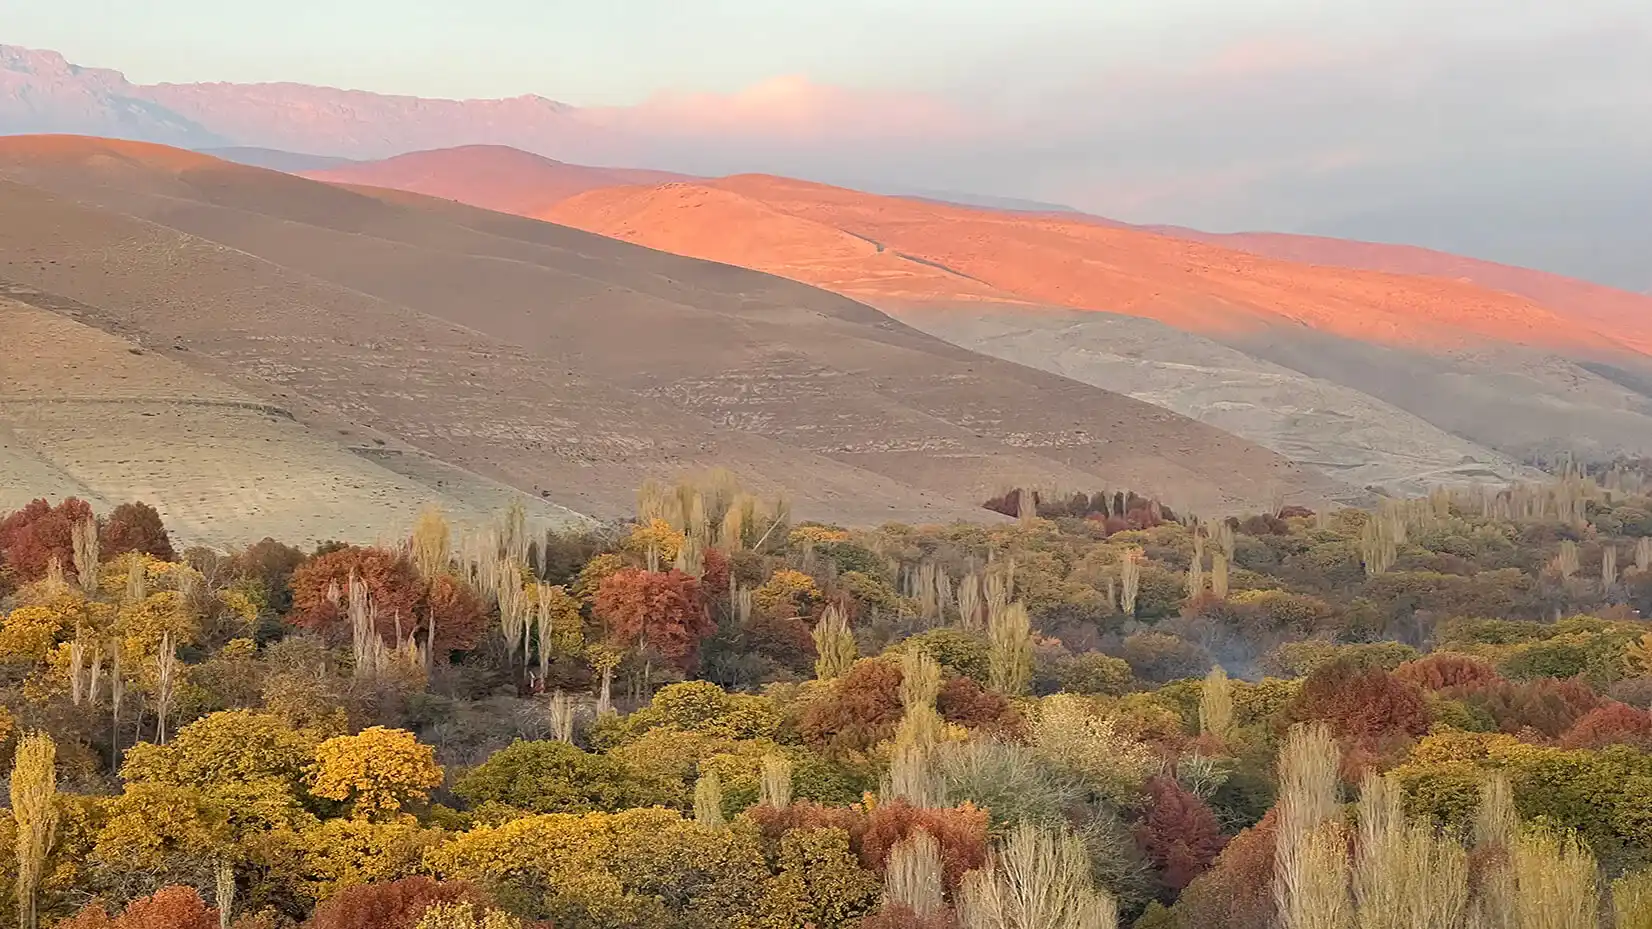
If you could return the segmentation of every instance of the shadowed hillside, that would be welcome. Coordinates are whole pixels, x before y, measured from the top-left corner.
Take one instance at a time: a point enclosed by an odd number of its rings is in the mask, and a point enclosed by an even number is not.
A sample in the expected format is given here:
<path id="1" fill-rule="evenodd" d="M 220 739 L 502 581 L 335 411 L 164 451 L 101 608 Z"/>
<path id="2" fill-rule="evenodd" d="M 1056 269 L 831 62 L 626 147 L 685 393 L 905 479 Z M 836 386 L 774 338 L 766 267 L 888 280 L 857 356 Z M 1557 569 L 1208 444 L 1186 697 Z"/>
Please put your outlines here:
<path id="1" fill-rule="evenodd" d="M 1285 495 L 1317 498 L 1338 488 L 1268 451 L 1180 416 L 1067 379 L 970 353 L 902 325 L 865 305 L 778 278 L 663 254 L 576 231 L 403 194 L 377 197 L 163 147 L 64 137 L 29 137 L 0 141 L 0 203 L 17 222 L 0 231 L 0 277 L 89 306 L 87 321 L 209 371 L 321 428 L 365 431 L 584 513 L 605 516 L 631 511 L 634 488 L 648 474 L 725 464 L 760 488 L 786 490 L 801 512 L 864 522 L 962 516 L 1009 481 L 1049 486 L 1132 486 L 1205 511 Z"/>

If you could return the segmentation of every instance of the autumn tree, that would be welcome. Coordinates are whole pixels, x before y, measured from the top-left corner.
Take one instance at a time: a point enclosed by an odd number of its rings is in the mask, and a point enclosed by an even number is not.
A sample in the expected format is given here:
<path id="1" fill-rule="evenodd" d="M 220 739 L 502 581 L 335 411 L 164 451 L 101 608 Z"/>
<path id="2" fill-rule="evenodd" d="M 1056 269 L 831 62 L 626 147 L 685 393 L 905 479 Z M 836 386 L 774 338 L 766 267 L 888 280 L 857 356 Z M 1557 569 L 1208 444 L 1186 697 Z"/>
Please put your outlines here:
<path id="1" fill-rule="evenodd" d="M 240 576 L 256 583 L 262 588 L 269 608 L 277 613 L 284 614 L 292 610 L 292 595 L 289 584 L 293 574 L 306 559 L 305 553 L 296 548 L 267 537 L 248 546 L 233 557 L 233 566 Z"/>
<path id="2" fill-rule="evenodd" d="M 437 652 L 470 650 L 488 626 L 480 602 L 469 587 L 446 574 L 440 574 L 428 585 L 418 576 L 410 559 L 384 549 L 347 546 L 309 560 L 292 572 L 290 583 L 296 624 L 336 638 L 350 634 L 345 599 L 353 575 L 365 586 L 376 616 L 375 628 L 384 641 L 423 639 L 434 610 Z"/>
<path id="3" fill-rule="evenodd" d="M 867 751 L 873 746 L 892 737 L 904 710 L 899 694 L 903 674 L 900 663 L 886 658 L 861 660 L 834 682 L 830 693 L 808 703 L 797 728 L 809 746 L 833 755 Z M 1012 712 L 1003 696 L 985 691 L 969 677 L 953 676 L 943 680 L 935 705 L 944 721 L 972 727 L 993 728 L 1007 723 Z"/>
<path id="4" fill-rule="evenodd" d="M 627 568 L 610 575 L 601 582 L 597 592 L 594 612 L 605 627 L 607 640 L 616 646 L 651 649 L 676 667 L 687 670 L 696 664 L 699 642 L 716 629 L 701 598 L 699 581 L 681 571 L 655 572 Z"/>
<path id="5" fill-rule="evenodd" d="M 414 876 L 390 882 L 361 885 L 347 888 L 319 903 L 308 925 L 309 929 L 415 929 L 425 912 L 432 907 L 444 904 L 467 903 L 484 906 L 489 902 L 484 894 L 471 884 L 461 881 L 440 882 L 425 876 Z"/>
<path id="6" fill-rule="evenodd" d="M 281 717 L 242 709 L 210 713 L 184 727 L 164 746 L 141 742 L 128 751 L 121 773 L 128 785 L 157 784 L 196 790 L 234 809 L 239 822 L 256 822 L 273 827 L 291 822 L 304 803 L 304 778 L 316 746 L 315 738 L 294 730 Z"/>
<path id="7" fill-rule="evenodd" d="M 194 888 L 178 885 L 169 885 L 148 896 L 134 900 L 117 916 L 111 918 L 100 902 L 93 901 L 73 917 L 57 924 L 57 929 L 220 929 L 219 911 L 207 905 Z"/>
<path id="8" fill-rule="evenodd" d="M 1207 869 L 1227 843 L 1215 815 L 1206 804 L 1171 777 L 1160 775 L 1149 780 L 1146 785 L 1147 803 L 1143 816 L 1135 828 L 1136 839 L 1148 857 L 1160 871 L 1163 884 L 1172 892 L 1178 893 Z"/>
<path id="9" fill-rule="evenodd" d="M 1474 656 L 1449 652 L 1436 652 L 1405 663 L 1394 669 L 1395 678 L 1429 691 L 1437 691 L 1449 688 L 1481 685 L 1500 680 L 1501 676 L 1490 662 Z"/>
<path id="10" fill-rule="evenodd" d="M 1298 721 L 1322 721 L 1328 724 L 1333 735 L 1342 741 L 1350 772 L 1372 760 L 1373 756 L 1427 732 L 1432 717 L 1420 691 L 1382 668 L 1361 668 L 1352 662 L 1338 661 L 1320 668 L 1308 677 L 1289 711 L 1289 718 Z"/>
<path id="11" fill-rule="evenodd" d="M 8 569 L 17 583 L 33 582 L 44 576 L 53 557 L 64 565 L 72 564 L 73 557 L 73 527 L 93 517 L 92 508 L 84 501 L 71 496 L 53 508 L 45 499 L 38 499 L 0 521 L 0 552 Z"/>
<path id="12" fill-rule="evenodd" d="M 139 552 L 167 562 L 175 561 L 177 557 L 166 529 L 158 512 L 150 505 L 140 502 L 122 503 L 114 509 L 102 524 L 100 532 L 100 546 L 103 557 L 107 559 L 131 552 Z"/>
<path id="13" fill-rule="evenodd" d="M 454 792 L 474 806 L 495 804 L 530 813 L 575 813 L 595 810 L 612 811 L 650 805 L 661 801 L 662 785 L 654 779 L 643 776 L 619 759 L 606 755 L 587 753 L 572 745 L 554 741 L 516 741 L 464 775 L 454 787 Z"/>
<path id="14" fill-rule="evenodd" d="M 758 615 L 774 619 L 810 615 L 822 599 L 822 594 L 815 582 L 810 576 L 794 569 L 780 569 L 754 591 L 753 598 L 754 608 Z"/>
<path id="15" fill-rule="evenodd" d="M 11 777 L 10 794 L 16 841 L 17 878 L 15 883 L 18 912 L 18 923 L 21 929 L 35 929 L 38 922 L 37 899 L 47 857 L 55 844 L 60 816 L 56 798 L 56 747 L 50 736 L 44 733 L 34 733 L 24 737 L 17 747 Z"/>
<path id="16" fill-rule="evenodd" d="M 1652 713 L 1616 702 L 1611 702 L 1592 710 L 1581 718 L 1559 738 L 1558 746 L 1570 749 L 1599 749 L 1616 744 L 1627 745 L 1644 752 L 1652 751 Z"/>
<path id="17" fill-rule="evenodd" d="M 417 741 L 411 732 L 372 726 L 356 735 L 334 737 L 318 745 L 310 772 L 310 789 L 316 796 L 346 804 L 352 816 L 374 820 L 394 818 L 427 800 L 430 791 L 443 783 L 443 770 L 434 760 L 434 749 Z"/>
<path id="18" fill-rule="evenodd" d="M 1173 909 L 1177 918 L 1175 925 L 1193 927 L 1220 927 L 1224 929 L 1275 929 L 1277 909 L 1273 895 L 1275 844 L 1277 836 L 1277 811 L 1270 811 L 1260 822 L 1237 835 L 1216 858 L 1210 868 L 1191 882 L 1180 895 Z"/>

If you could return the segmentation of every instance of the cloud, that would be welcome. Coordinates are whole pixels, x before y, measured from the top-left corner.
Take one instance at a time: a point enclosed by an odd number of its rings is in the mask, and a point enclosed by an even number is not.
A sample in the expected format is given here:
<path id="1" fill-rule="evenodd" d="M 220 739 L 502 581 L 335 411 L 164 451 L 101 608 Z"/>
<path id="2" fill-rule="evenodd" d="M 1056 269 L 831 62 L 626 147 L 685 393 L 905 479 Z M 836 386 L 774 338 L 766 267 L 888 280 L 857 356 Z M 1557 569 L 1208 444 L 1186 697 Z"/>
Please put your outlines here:
<path id="1" fill-rule="evenodd" d="M 743 144 L 757 140 L 769 146 L 814 145 L 830 141 L 853 142 L 871 139 L 893 144 L 912 139 L 957 135 L 966 129 L 959 112 L 943 100 L 919 94 L 852 90 L 815 83 L 803 76 L 789 75 L 766 80 L 731 94 L 666 92 L 632 107 L 592 109 L 581 111 L 593 122 L 641 134 L 682 138 L 738 138 Z"/>
<path id="2" fill-rule="evenodd" d="M 994 79 L 935 96 L 838 90 L 791 78 L 731 96 L 662 97 L 626 114 L 625 125 L 649 137 L 660 157 L 708 174 L 759 170 L 842 183 L 946 189 L 1063 203 L 1113 218 L 1210 228 L 1310 231 L 1401 241 L 1563 270 L 1644 289 L 1626 249 L 1643 247 L 1647 234 L 1631 217 L 1652 209 L 1645 176 L 1652 159 L 1652 7 L 1604 0 L 1578 0 L 1577 5 L 1459 2 L 1430 7 L 1402 3 L 1384 28 L 1338 32 L 1253 31 L 1186 60 L 1099 59 L 1059 73 L 1024 57 L 974 63 Z"/>

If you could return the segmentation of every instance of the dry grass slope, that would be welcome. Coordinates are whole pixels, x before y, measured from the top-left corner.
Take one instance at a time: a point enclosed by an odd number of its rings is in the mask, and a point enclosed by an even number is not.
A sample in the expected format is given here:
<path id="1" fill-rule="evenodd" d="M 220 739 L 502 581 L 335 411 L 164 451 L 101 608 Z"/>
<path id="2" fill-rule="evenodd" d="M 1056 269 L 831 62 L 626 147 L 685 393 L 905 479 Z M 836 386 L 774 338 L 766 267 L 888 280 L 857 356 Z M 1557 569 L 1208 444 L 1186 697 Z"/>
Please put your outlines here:
<path id="1" fill-rule="evenodd" d="M 23 138 L 0 141 L 1 210 L 20 220 L 0 228 L 0 275 L 88 306 L 85 321 L 160 350 L 316 427 L 402 442 L 441 461 L 602 517 L 629 511 L 635 487 L 647 476 L 721 463 L 753 484 L 791 492 L 800 514 L 860 522 L 979 515 L 977 503 L 1009 481 L 1063 487 L 1131 486 L 1207 512 L 1268 502 L 1278 492 L 1306 502 L 1343 489 L 1260 447 L 1158 408 L 1053 375 L 968 352 L 911 329 L 860 303 L 766 275 L 656 252 L 569 229 L 399 193 L 374 195 L 156 147 L 96 140 Z"/>
<path id="2" fill-rule="evenodd" d="M 0 371 L 0 511 L 13 509 L 34 498 L 80 496 L 103 510 L 130 499 L 157 505 L 168 525 L 183 541 L 225 546 L 250 542 L 269 534 L 304 544 L 333 538 L 366 541 L 404 533 L 424 501 L 441 504 L 460 523 L 479 524 L 522 494 L 473 480 L 446 491 L 390 471 L 292 420 L 284 410 L 259 401 L 187 366 L 53 312 L 0 296 L 0 326 L 11 349 Z M 566 521 L 573 516 L 528 500 L 540 519 Z M 12 290 L 46 304 L 46 297 Z"/>

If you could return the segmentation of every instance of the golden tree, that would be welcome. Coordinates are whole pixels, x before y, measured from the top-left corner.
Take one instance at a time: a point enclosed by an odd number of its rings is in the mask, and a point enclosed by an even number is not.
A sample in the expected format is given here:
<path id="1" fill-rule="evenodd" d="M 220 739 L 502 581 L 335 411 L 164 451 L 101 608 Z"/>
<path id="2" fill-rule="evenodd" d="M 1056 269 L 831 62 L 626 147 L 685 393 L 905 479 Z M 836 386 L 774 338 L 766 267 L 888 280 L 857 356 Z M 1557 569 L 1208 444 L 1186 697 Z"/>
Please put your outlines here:
<path id="1" fill-rule="evenodd" d="M 55 841 L 59 817 L 56 802 L 55 742 L 44 731 L 24 735 L 17 746 L 11 780 L 10 793 L 16 836 L 18 925 L 23 929 L 34 929 L 38 924 L 37 897 L 47 857 Z"/>
<path id="2" fill-rule="evenodd" d="M 316 749 L 315 761 L 310 770 L 310 787 L 315 796 L 350 804 L 352 816 L 369 819 L 397 818 L 408 807 L 426 801 L 430 791 L 443 783 L 443 770 L 435 761 L 433 747 L 418 742 L 411 732 L 372 726 L 353 736 L 341 736 L 326 740 Z"/>

